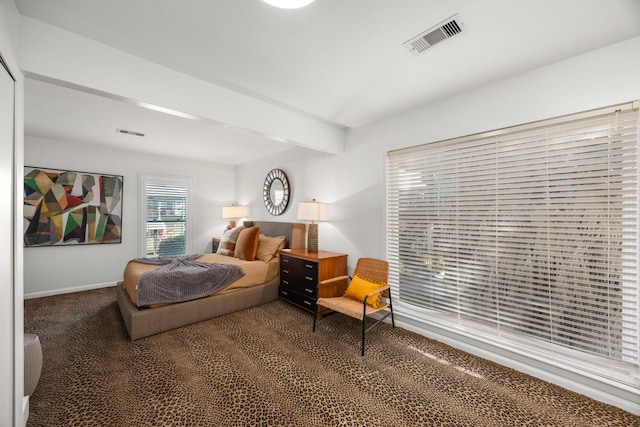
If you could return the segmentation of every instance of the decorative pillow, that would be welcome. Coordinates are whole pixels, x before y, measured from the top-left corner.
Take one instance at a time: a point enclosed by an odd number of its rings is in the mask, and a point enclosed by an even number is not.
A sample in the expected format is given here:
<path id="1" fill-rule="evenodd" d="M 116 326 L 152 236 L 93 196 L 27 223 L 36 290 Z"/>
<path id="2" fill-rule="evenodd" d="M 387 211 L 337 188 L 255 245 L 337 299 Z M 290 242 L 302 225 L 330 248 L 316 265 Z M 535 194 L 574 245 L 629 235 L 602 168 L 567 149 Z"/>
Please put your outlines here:
<path id="1" fill-rule="evenodd" d="M 369 281 L 357 275 L 354 275 L 349 285 L 344 294 L 344 296 L 362 302 L 364 301 L 365 295 L 385 285 L 384 283 L 377 283 Z M 378 308 L 381 297 L 381 293 L 370 296 L 367 300 L 367 304 L 374 308 Z"/>
<path id="2" fill-rule="evenodd" d="M 219 245 L 216 253 L 223 255 L 229 256 L 233 257 L 238 237 L 244 226 L 239 226 L 234 228 L 226 230 L 223 234 Z"/>
<path id="3" fill-rule="evenodd" d="M 235 246 L 234 257 L 249 261 L 255 260 L 259 236 L 259 227 L 255 226 L 254 227 L 246 228 L 241 231 L 239 235 Z"/>
<path id="4" fill-rule="evenodd" d="M 259 237 L 258 246 L 256 254 L 256 259 L 261 260 L 268 263 L 270 261 L 278 254 L 279 250 L 283 248 L 285 244 L 285 236 L 271 237 L 260 234 Z"/>

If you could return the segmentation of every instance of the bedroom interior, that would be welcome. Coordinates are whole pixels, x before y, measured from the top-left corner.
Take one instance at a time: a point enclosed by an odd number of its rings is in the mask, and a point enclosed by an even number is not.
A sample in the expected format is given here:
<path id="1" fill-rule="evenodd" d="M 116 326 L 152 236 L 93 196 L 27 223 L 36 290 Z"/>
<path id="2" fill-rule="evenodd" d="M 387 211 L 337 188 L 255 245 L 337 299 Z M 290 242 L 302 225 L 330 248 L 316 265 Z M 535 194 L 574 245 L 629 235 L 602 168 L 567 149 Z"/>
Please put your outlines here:
<path id="1" fill-rule="evenodd" d="M 525 2 L 517 6 L 506 0 L 493 0 L 482 6 L 469 1 L 444 2 L 405 0 L 397 2 L 316 0 L 301 10 L 279 10 L 259 0 L 236 2 L 192 0 L 187 8 L 163 1 L 158 5 L 69 0 L 52 3 L 29 0 L 0 0 L 0 55 L 15 81 L 15 136 L 2 147 L 13 158 L 11 212 L 14 235 L 2 249 L 10 265 L 7 282 L 13 284 L 4 303 L 1 340 L 9 345 L 0 362 L 11 369 L 4 371 L 0 425 L 24 425 L 30 418 L 65 369 L 46 356 L 72 341 L 45 327 L 45 316 L 55 315 L 45 306 L 78 302 L 97 322 L 106 317 L 115 331 L 92 330 L 101 345 L 112 339 L 118 348 L 154 354 L 153 343 L 187 346 L 193 350 L 190 365 L 204 355 L 188 335 L 211 337 L 205 326 L 224 325 L 246 311 L 271 321 L 269 310 L 281 311 L 290 321 L 307 323 L 289 334 L 294 345 L 311 346 L 314 340 L 326 340 L 327 354 L 351 371 L 358 361 L 376 370 L 385 342 L 393 344 L 389 358 L 400 357 L 398 347 L 424 338 L 431 350 L 455 359 L 477 357 L 503 367 L 517 377 L 530 374 L 538 387 L 583 395 L 590 399 L 577 404 L 584 413 L 604 407 L 613 424 L 640 415 L 640 387 L 490 341 L 483 335 L 434 323 L 430 314 L 394 297 L 395 331 L 385 322 L 368 334 L 365 362 L 358 352 L 360 325 L 331 314 L 317 323 L 323 334 L 311 333 L 312 314 L 271 294 L 272 303 L 132 341 L 118 306 L 117 285 L 128 262 L 141 255 L 143 180 L 150 177 L 190 178 L 188 253 L 211 253 L 231 220 L 300 223 L 296 208 L 313 198 L 331 205 L 330 220 L 317 223 L 318 248 L 351 273 L 360 257 L 388 259 L 387 224 L 387 154 L 392 151 L 640 100 L 640 4 L 636 0 L 543 2 Z M 93 172 L 124 177 L 121 244 L 23 248 L 23 166 Z M 23 398 L 24 333 L 39 333 L 45 362 L 41 382 L 29 399 Z M 454 17 L 461 33 L 417 53 L 402 44 Z M 265 204 L 264 179 L 272 170 L 281 170 L 291 187 L 284 209 Z M 465 404 L 452 394 L 448 403 L 460 409 L 443 416 L 443 424 L 464 420 Z M 75 346 L 66 353 L 80 361 L 95 357 Z M 223 216 L 223 207 L 242 206 L 242 217 Z M 254 364 L 262 360 L 249 346 L 233 350 L 250 353 Z M 349 336 L 344 347 L 330 341 L 335 335 Z M 423 381 L 390 371 L 400 382 Z M 237 402 L 251 414 L 258 402 Z M 68 403 L 89 414 L 80 398 Z M 439 414 L 443 407 L 425 404 L 424 410 Z M 525 403 L 543 411 L 542 398 Z M 278 351 L 297 357 L 296 350 L 282 346 Z M 100 300 L 102 312 L 85 307 Z M 351 374 L 341 370 L 329 372 L 330 377 Z M 638 359 L 629 371 L 637 379 Z M 228 343 L 234 335 L 226 335 L 215 342 Z M 320 375 L 312 365 L 304 375 Z M 56 363 L 56 372 L 47 371 L 47 363 Z M 465 359 L 468 367 L 481 359 Z"/>

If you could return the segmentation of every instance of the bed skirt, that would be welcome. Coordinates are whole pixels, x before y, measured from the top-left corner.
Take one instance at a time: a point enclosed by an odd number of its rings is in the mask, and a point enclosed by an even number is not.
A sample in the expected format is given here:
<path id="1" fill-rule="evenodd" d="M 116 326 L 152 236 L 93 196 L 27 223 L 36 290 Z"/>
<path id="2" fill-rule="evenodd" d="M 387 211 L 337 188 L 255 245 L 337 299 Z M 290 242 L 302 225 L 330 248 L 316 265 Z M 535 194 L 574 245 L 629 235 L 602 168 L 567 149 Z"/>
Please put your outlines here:
<path id="1" fill-rule="evenodd" d="M 168 305 L 156 308 L 139 310 L 131 301 L 123 285 L 119 283 L 116 290 L 118 304 L 128 333 L 131 340 L 142 338 L 177 328 L 273 301 L 278 299 L 279 277 L 262 285 L 239 289 L 235 291 L 216 295 L 195 300 Z"/>

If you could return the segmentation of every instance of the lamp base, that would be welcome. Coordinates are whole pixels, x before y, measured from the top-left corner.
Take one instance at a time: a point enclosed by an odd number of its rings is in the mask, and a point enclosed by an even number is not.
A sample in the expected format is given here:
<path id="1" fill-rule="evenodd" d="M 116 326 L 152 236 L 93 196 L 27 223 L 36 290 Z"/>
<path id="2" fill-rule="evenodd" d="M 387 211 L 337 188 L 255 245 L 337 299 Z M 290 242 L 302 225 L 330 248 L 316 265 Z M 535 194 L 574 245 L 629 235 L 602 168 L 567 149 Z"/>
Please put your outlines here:
<path id="1" fill-rule="evenodd" d="M 309 224 L 307 244 L 307 252 L 318 253 L 318 224 L 314 223 Z"/>

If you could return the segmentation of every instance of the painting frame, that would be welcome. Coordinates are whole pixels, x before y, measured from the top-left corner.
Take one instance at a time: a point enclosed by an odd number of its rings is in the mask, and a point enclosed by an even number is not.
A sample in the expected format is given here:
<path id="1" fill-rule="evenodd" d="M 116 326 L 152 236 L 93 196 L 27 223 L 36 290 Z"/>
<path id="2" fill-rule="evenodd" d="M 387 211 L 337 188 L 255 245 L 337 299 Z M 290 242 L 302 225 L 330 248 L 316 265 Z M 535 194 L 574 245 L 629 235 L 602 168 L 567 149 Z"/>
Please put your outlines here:
<path id="1" fill-rule="evenodd" d="M 122 223 L 124 176 L 120 175 L 30 166 L 24 166 L 23 183 L 23 242 L 25 247 L 71 246 L 101 244 L 113 244 L 122 243 Z"/>

